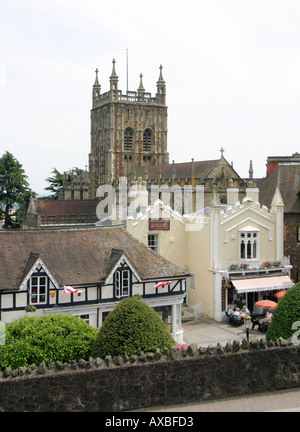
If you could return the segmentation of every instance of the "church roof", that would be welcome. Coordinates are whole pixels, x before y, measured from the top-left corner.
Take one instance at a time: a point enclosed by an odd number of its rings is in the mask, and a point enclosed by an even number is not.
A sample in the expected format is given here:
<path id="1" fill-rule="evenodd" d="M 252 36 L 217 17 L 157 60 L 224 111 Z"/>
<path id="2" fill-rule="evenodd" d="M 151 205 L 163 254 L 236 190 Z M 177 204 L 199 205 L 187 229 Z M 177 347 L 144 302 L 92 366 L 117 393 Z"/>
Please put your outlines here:
<path id="1" fill-rule="evenodd" d="M 147 166 L 148 178 L 158 179 L 159 169 L 161 170 L 161 179 L 172 179 L 173 175 L 173 171 L 175 168 L 175 178 L 192 178 L 192 164 L 195 171 L 195 178 L 199 178 L 202 179 L 206 177 L 210 171 L 220 160 L 209 160 L 207 161 L 200 161 L 188 162 L 169 164 L 162 164 L 160 167 L 156 165 L 151 165 Z M 145 167 L 141 167 L 137 169 L 137 177 L 144 177 L 145 173 Z"/>
<path id="2" fill-rule="evenodd" d="M 101 282 L 103 277 L 123 253 L 134 267 L 142 280 L 173 277 L 188 274 L 185 270 L 172 263 L 150 249 L 121 228 L 87 228 L 85 229 L 29 230 L 0 231 L 0 243 L 6 246 L 0 249 L 0 289 L 18 289 L 23 280 L 30 270 L 32 264 L 39 258 L 49 270 L 57 283 L 61 285 L 77 285 Z"/>

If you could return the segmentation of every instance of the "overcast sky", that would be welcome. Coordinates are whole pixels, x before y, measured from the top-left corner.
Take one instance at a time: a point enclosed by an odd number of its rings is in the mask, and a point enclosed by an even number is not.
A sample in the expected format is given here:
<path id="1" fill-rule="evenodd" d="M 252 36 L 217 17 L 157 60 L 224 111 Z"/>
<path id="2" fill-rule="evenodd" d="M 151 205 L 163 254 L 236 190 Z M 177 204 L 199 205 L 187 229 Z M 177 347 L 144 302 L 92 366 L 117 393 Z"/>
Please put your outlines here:
<path id="1" fill-rule="evenodd" d="M 116 71 L 119 77 L 119 89 L 126 91 L 126 49 L 128 49 L 129 90 L 137 90 L 142 72 L 145 90 L 154 94 L 161 64 L 167 88 L 168 122 L 168 146 L 171 162 L 219 159 L 221 146 L 225 149 L 224 155 L 242 177 L 248 176 L 249 160 L 253 160 L 255 178 L 265 176 L 267 156 L 291 155 L 300 149 L 300 0 L 113 0 L 0 0 L 0 157 L 8 149 L 24 167 L 31 187 L 35 192 L 44 193 L 45 181 L 54 167 L 61 171 L 74 167 L 86 168 L 90 148 L 90 116 L 92 88 L 97 67 L 102 92 L 108 91 L 113 59 L 116 58 Z"/>

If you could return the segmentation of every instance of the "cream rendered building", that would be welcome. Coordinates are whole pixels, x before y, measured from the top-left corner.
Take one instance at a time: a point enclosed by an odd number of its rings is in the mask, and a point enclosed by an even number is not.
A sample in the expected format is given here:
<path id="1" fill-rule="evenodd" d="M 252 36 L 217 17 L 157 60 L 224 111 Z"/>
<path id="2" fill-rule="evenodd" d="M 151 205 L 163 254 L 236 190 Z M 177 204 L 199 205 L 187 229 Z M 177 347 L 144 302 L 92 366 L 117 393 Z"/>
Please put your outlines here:
<path id="1" fill-rule="evenodd" d="M 221 204 L 215 188 L 209 206 L 189 215 L 181 215 L 159 200 L 150 206 L 139 206 L 144 210 L 134 216 L 129 216 L 127 222 L 127 230 L 133 235 L 172 262 L 185 268 L 193 275 L 190 279 L 186 300 L 189 306 L 200 305 L 203 315 L 222 321 L 230 304 L 242 302 L 250 309 L 256 309 L 255 301 L 265 298 L 271 298 L 277 290 L 288 288 L 293 285 L 290 275 L 289 257 L 283 257 L 283 203 L 279 189 L 275 192 L 270 209 L 259 204 L 258 189 L 248 187 L 246 197 L 240 202 L 236 200 L 239 191 L 232 188 L 227 190 L 227 202 L 232 204 Z"/>

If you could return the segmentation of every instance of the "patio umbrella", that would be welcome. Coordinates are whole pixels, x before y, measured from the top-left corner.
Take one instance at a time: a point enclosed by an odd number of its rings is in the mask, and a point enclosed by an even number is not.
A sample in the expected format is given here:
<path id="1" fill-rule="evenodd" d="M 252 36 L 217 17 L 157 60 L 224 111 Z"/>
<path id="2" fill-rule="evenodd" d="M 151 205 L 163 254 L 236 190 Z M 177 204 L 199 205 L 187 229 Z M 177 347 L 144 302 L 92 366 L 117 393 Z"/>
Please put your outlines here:
<path id="1" fill-rule="evenodd" d="M 286 290 L 281 290 L 277 292 L 273 295 L 279 299 L 283 297 L 286 292 Z"/>
<path id="2" fill-rule="evenodd" d="M 272 308 L 276 308 L 277 307 L 277 303 L 273 301 L 269 300 L 260 300 L 255 303 L 256 306 L 262 307 L 266 309 Z"/>

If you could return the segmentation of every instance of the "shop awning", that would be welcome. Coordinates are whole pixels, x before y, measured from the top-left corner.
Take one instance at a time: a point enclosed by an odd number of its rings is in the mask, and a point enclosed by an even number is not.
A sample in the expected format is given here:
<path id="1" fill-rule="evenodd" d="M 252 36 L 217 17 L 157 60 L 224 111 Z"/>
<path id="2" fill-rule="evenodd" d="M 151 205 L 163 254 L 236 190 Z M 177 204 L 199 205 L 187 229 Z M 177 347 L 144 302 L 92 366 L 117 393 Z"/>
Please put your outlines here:
<path id="1" fill-rule="evenodd" d="M 286 289 L 292 287 L 294 283 L 287 274 L 282 276 L 277 276 L 257 278 L 253 278 L 233 279 L 231 281 L 238 293 L 255 292 L 262 291 L 279 290 Z"/>

